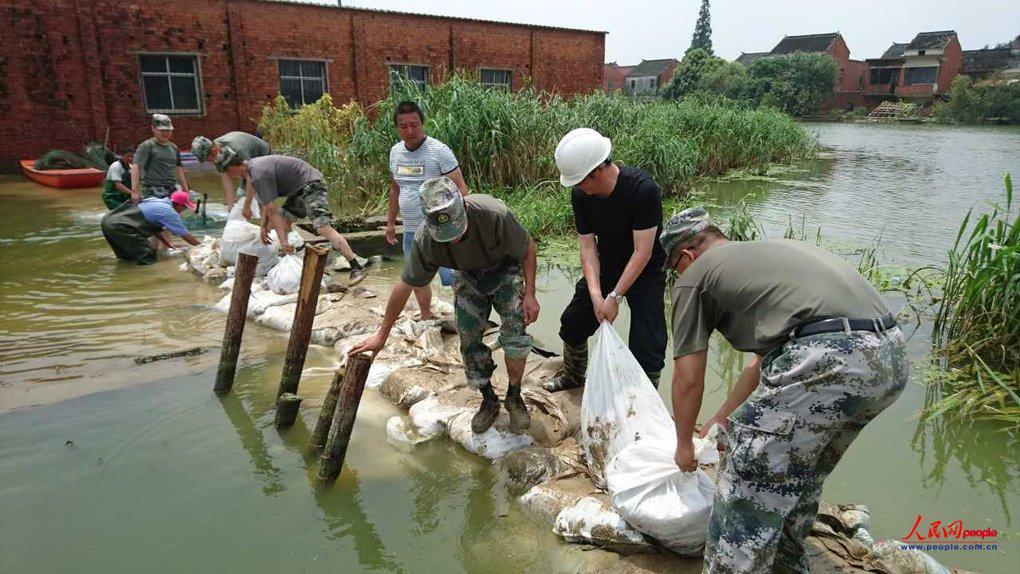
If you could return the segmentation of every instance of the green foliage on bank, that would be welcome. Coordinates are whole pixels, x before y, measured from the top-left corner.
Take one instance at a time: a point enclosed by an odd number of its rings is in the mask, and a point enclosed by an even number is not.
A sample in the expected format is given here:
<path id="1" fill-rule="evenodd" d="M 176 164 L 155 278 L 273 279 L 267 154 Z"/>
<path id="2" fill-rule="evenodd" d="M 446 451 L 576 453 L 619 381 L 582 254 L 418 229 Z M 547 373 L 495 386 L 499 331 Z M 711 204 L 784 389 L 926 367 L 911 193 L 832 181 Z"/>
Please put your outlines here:
<path id="1" fill-rule="evenodd" d="M 728 104 L 691 101 L 641 101 L 598 93 L 567 99 L 529 89 L 514 91 L 487 88 L 467 77 L 454 76 L 445 83 L 420 90 L 413 84 L 403 85 L 388 98 L 364 110 L 356 102 L 337 109 L 327 98 L 293 113 L 282 99 L 265 107 L 259 125 L 262 134 L 275 148 L 308 159 L 324 173 L 335 205 L 347 214 L 368 204 L 367 211 L 383 211 L 390 180 L 388 169 L 389 149 L 399 140 L 391 115 L 397 103 L 405 99 L 417 101 L 426 112 L 425 133 L 451 146 L 472 189 L 480 191 L 500 190 L 509 197 L 520 197 L 523 205 L 543 207 L 529 230 L 543 230 L 546 222 L 559 221 L 569 208 L 568 193 L 559 186 L 553 153 L 558 140 L 571 129 L 584 126 L 596 129 L 613 140 L 613 160 L 649 171 L 667 194 L 684 195 L 698 177 L 722 174 L 732 169 L 763 171 L 771 164 L 792 162 L 814 154 L 817 145 L 802 127 L 785 114 L 772 109 L 753 110 Z"/>
<path id="2" fill-rule="evenodd" d="M 969 76 L 956 76 L 952 84 L 948 101 L 938 104 L 935 109 L 934 116 L 941 123 L 979 124 L 988 121 L 1013 124 L 1020 123 L 1020 82 L 1006 83 L 983 82 L 975 83 Z"/>
<path id="3" fill-rule="evenodd" d="M 831 57 L 815 54 L 797 54 L 760 58 L 747 67 L 718 58 L 703 50 L 694 49 L 688 52 L 678 66 L 671 82 L 664 88 L 663 96 L 670 99 L 725 99 L 750 108 L 771 107 L 795 116 L 809 115 L 817 112 L 823 102 L 831 96 L 838 80 L 838 66 Z"/>

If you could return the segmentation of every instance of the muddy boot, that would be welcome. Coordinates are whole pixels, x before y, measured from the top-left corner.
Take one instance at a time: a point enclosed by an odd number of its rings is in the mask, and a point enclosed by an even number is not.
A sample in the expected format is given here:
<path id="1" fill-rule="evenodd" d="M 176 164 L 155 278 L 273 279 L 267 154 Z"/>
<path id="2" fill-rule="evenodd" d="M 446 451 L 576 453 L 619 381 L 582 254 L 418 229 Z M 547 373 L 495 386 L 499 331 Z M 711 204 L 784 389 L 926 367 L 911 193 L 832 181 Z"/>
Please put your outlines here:
<path id="1" fill-rule="evenodd" d="M 661 371 L 652 372 L 646 373 L 647 378 L 648 377 L 654 388 L 658 389 L 660 382 L 661 375 Z"/>
<path id="2" fill-rule="evenodd" d="M 523 432 L 530 428 L 531 423 L 531 419 L 526 406 L 521 396 L 519 384 L 515 386 L 511 385 L 508 389 L 504 405 L 509 415 L 510 425 L 511 430 L 515 432 Z"/>
<path id="3" fill-rule="evenodd" d="M 549 392 L 553 392 L 581 387 L 585 384 L 585 380 L 588 357 L 587 342 L 575 345 L 564 342 L 563 349 L 563 370 L 555 376 L 542 384 L 542 388 Z"/>
<path id="4" fill-rule="evenodd" d="M 490 383 L 489 384 L 481 389 L 483 396 L 483 400 L 478 412 L 474 416 L 472 420 L 472 431 L 476 434 L 481 434 L 488 430 L 492 425 L 498 416 L 500 408 L 498 399 Z"/>

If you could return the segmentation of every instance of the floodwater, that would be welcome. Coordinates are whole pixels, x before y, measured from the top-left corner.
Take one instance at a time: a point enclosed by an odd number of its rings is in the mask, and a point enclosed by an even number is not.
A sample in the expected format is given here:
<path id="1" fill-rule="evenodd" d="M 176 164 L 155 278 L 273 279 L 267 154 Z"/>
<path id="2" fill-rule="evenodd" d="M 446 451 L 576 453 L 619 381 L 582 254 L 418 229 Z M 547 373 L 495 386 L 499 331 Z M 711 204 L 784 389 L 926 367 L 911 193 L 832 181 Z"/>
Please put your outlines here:
<path id="1" fill-rule="evenodd" d="M 180 260 L 169 259 L 147 269 L 117 263 L 100 235 L 98 190 L 60 191 L 45 189 L 14 175 L 0 177 L 0 246 L 3 250 L 0 284 L 0 572 L 197 571 L 339 571 L 432 572 L 576 571 L 598 554 L 561 543 L 544 524 L 522 512 L 499 483 L 489 463 L 442 439 L 403 453 L 385 442 L 385 420 L 400 412 L 374 391 L 366 391 L 343 475 L 331 488 L 316 485 L 317 460 L 307 446 L 318 404 L 336 360 L 330 349 L 312 347 L 301 384 L 306 399 L 297 426 L 281 433 L 272 426 L 272 407 L 286 345 L 286 335 L 248 324 L 234 391 L 222 400 L 211 393 L 217 353 L 138 366 L 132 357 L 197 345 L 219 345 L 224 317 L 210 309 L 222 293 L 177 269 Z M 704 183 L 702 193 L 724 211 L 744 199 L 773 237 L 791 222 L 838 242 L 866 246 L 881 232 L 880 260 L 900 265 L 939 264 L 967 208 L 1000 197 L 1003 173 L 1020 174 L 1020 131 L 1015 129 L 825 124 L 807 126 L 830 151 L 801 169 L 775 178 Z M 823 499 L 869 505 L 875 538 L 904 538 L 920 516 L 922 536 L 931 522 L 962 520 L 966 529 L 998 529 L 997 550 L 932 551 L 946 565 L 988 572 L 1006 572 L 1019 551 L 1020 477 L 1016 438 L 988 425 L 917 421 L 923 403 L 928 327 L 922 324 L 910 339 L 916 374 L 901 399 L 867 427 L 827 482 Z M 543 266 L 538 289 L 543 311 L 532 331 L 546 345 L 557 348 L 558 317 L 578 271 Z M 703 415 L 712 414 L 740 370 L 742 358 L 715 341 Z M 193 174 L 195 188 L 218 196 L 218 182 L 210 173 Z M 384 293 L 392 272 L 369 279 L 369 287 Z M 617 327 L 627 330 L 626 309 Z"/>

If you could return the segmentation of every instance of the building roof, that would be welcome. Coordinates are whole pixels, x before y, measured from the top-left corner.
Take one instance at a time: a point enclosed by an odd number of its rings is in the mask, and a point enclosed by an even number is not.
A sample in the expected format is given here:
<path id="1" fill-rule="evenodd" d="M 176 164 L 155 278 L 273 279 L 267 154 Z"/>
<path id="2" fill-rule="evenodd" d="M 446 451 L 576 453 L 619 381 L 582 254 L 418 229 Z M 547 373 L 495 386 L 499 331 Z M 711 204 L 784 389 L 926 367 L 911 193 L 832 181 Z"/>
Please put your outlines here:
<path id="1" fill-rule="evenodd" d="M 744 53 L 742 52 L 740 56 L 734 61 L 743 65 L 748 66 L 756 60 L 764 57 L 772 55 L 771 52 L 760 52 Z"/>
<path id="2" fill-rule="evenodd" d="M 839 35 L 838 31 L 831 33 L 818 34 L 794 36 L 786 36 L 771 50 L 771 54 L 775 55 L 779 54 L 804 53 L 813 53 L 826 52 Z"/>
<path id="3" fill-rule="evenodd" d="M 1014 57 L 1011 53 L 1011 48 L 995 48 L 963 51 L 963 74 L 974 76 L 986 75 L 1020 65 L 1020 58 Z"/>
<path id="4" fill-rule="evenodd" d="M 582 32 L 606 35 L 608 31 L 594 30 L 522 23 L 442 15 L 369 8 L 355 7 L 298 0 L 256 0 L 262 2 L 271 3 L 304 5 L 328 9 L 336 9 L 372 13 L 401 15 L 452 20 L 470 22 L 496 24 L 575 32 Z"/>
<path id="5" fill-rule="evenodd" d="M 882 55 L 879 59 L 894 59 L 903 57 L 904 52 L 908 45 L 908 43 L 898 43 L 894 42 Z"/>
<path id="6" fill-rule="evenodd" d="M 946 30 L 942 31 L 923 32 L 916 35 L 912 41 L 906 46 L 905 50 L 914 50 L 943 49 L 957 33 L 953 30 Z"/>
<path id="7" fill-rule="evenodd" d="M 627 74 L 627 77 L 634 77 L 657 76 L 666 71 L 671 64 L 677 64 L 678 60 L 671 58 L 666 59 L 650 60 L 643 60 Z"/>

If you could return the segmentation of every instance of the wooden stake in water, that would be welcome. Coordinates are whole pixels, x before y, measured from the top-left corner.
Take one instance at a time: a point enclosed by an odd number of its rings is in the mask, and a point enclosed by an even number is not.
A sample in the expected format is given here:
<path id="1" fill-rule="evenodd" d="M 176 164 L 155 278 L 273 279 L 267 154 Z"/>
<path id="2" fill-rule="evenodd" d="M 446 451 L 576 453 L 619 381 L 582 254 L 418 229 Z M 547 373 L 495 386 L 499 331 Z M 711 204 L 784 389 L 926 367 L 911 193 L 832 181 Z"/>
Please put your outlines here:
<path id="1" fill-rule="evenodd" d="M 231 389 L 233 384 L 251 290 L 253 280 L 258 262 L 258 256 L 243 253 L 238 253 L 234 281 L 221 351 L 221 355 L 214 390 L 218 394 L 228 393 Z"/>
<path id="2" fill-rule="evenodd" d="M 321 449 L 325 446 L 335 411 L 340 389 L 344 376 L 344 370 L 338 369 L 323 401 L 318 419 L 312 435 L 311 442 L 312 446 L 317 449 Z"/>
<path id="3" fill-rule="evenodd" d="M 334 481 L 339 475 L 343 465 L 361 398 L 372 361 L 370 355 L 360 354 L 349 358 L 346 372 L 338 392 L 338 399 L 329 432 L 318 475 L 319 479 L 325 481 Z"/>
<path id="4" fill-rule="evenodd" d="M 297 394 L 298 387 L 308 348 L 324 270 L 328 254 L 327 247 L 306 246 L 301 280 L 296 308 L 279 389 L 278 396 L 288 393 Z M 277 426 L 290 426 L 286 424 Z"/>
<path id="5" fill-rule="evenodd" d="M 284 393 L 277 398 L 275 420 L 276 427 L 281 428 L 290 427 L 295 421 L 299 411 L 300 404 L 303 398 L 291 393 Z"/>

